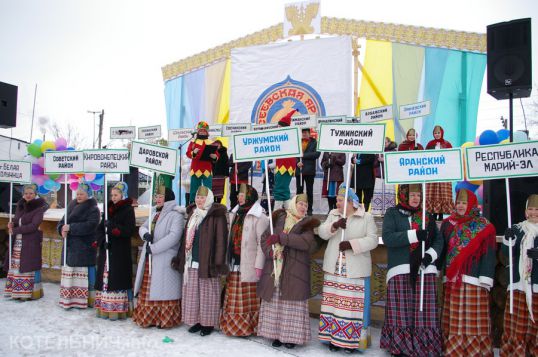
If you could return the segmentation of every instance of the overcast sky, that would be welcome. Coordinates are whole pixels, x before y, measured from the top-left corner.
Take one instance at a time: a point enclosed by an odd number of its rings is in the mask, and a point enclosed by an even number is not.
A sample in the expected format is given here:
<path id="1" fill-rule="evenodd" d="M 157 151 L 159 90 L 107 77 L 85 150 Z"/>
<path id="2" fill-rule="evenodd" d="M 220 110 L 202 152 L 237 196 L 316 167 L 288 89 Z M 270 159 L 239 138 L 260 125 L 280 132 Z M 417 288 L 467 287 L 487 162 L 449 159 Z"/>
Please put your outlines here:
<path id="1" fill-rule="evenodd" d="M 164 87 L 161 70 L 162 66 L 276 24 L 283 20 L 283 5 L 291 1 L 273 0 L 185 1 L 157 0 L 147 1 L 77 0 L 0 0 L 0 81 L 19 86 L 18 117 L 17 128 L 12 131 L 14 137 L 29 141 L 34 89 L 38 85 L 35 118 L 46 116 L 63 126 L 72 123 L 87 137 L 86 146 L 91 147 L 93 116 L 86 111 L 105 110 L 105 132 L 108 137 L 109 126 L 165 124 Z M 395 23 L 485 33 L 487 24 L 532 16 L 534 63 L 533 83 L 537 83 L 537 30 L 538 0 L 499 0 L 405 1 L 321 0 L 322 16 Z M 508 114 L 508 102 L 491 99 L 484 95 L 480 103 L 478 130 L 500 129 L 500 116 Z M 521 106 L 518 99 L 514 104 L 516 129 L 523 129 Z M 535 88 L 531 98 L 523 101 L 524 106 L 538 100 Z M 0 129 L 0 134 L 10 136 L 11 130 Z M 527 108 L 527 117 L 537 116 Z M 36 123 L 33 136 L 40 135 Z"/>

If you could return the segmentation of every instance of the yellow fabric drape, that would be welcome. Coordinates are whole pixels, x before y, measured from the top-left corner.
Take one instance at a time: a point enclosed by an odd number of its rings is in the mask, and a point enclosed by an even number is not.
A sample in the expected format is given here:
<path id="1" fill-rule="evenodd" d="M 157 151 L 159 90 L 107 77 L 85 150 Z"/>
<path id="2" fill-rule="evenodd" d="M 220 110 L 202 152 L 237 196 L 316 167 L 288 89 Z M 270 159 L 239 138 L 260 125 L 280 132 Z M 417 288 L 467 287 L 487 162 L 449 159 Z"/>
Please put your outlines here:
<path id="1" fill-rule="evenodd" d="M 219 124 L 224 124 L 228 123 L 229 119 L 230 98 L 231 86 L 231 61 L 229 58 L 226 62 L 224 72 L 221 89 L 220 96 L 218 104 L 217 118 L 216 122 Z M 229 193 L 228 191 L 229 185 L 225 185 L 224 194 L 221 203 L 225 205 L 227 204 L 227 200 Z M 221 137 L 219 138 L 225 147 L 230 151 L 229 142 L 228 137 Z"/>

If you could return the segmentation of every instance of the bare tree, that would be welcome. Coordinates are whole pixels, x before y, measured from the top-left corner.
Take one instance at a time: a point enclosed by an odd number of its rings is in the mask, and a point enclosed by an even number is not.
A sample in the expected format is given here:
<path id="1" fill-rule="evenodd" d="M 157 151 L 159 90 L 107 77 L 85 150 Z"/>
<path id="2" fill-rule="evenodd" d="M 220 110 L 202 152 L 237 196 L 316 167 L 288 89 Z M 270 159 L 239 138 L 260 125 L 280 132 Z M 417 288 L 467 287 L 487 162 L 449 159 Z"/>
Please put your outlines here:
<path id="1" fill-rule="evenodd" d="M 84 148 L 85 143 L 86 139 L 79 131 L 76 126 L 69 123 L 65 126 L 60 126 L 56 121 L 48 125 L 48 130 L 55 139 L 62 138 L 66 139 L 68 145 L 77 149 Z"/>

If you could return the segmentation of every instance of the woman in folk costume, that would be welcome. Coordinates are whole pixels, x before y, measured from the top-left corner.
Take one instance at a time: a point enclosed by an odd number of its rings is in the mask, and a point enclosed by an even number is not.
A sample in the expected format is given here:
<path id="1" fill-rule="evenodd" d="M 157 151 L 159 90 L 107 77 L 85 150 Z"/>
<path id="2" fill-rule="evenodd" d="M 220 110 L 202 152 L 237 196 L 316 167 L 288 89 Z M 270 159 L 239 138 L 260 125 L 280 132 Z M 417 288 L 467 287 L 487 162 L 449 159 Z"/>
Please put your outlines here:
<path id="1" fill-rule="evenodd" d="M 79 183 L 76 193 L 76 199 L 70 202 L 67 208 L 67 225 L 65 216 L 58 222 L 57 229 L 63 238 L 67 240 L 66 264 L 62 266 L 59 304 L 64 308 L 82 308 L 93 307 L 95 300 L 95 292 L 94 287 L 96 279 L 96 253 L 97 243 L 95 239 L 95 233 L 100 221 L 100 214 L 97 202 L 92 196 L 93 192 L 88 183 Z"/>
<path id="2" fill-rule="evenodd" d="M 286 348 L 294 348 L 297 344 L 301 345 L 307 343 L 311 338 L 310 323 L 308 307 L 308 299 L 310 295 L 310 252 L 315 244 L 314 234 L 313 230 L 320 224 L 319 220 L 306 216 L 308 205 L 306 195 L 302 194 L 292 197 L 288 210 L 276 210 L 273 214 L 274 235 L 267 229 L 262 238 L 262 249 L 266 258 L 262 274 L 257 289 L 258 296 L 262 299 L 258 329 L 258 335 L 273 340 L 272 347 L 280 347 L 283 343 Z"/>
<path id="3" fill-rule="evenodd" d="M 294 177 L 297 163 L 295 158 L 278 158 L 275 160 L 276 168 L 275 166 L 274 185 L 274 192 L 275 208 L 282 208 L 287 209 L 291 198 L 290 185 L 292 177 Z M 278 121 L 278 127 L 289 127 L 291 124 L 291 117 L 298 110 L 292 109 L 291 111 Z"/>
<path id="4" fill-rule="evenodd" d="M 160 185 L 154 197 L 155 205 L 151 216 L 139 229 L 139 234 L 145 242 L 142 249 L 138 264 L 134 293 L 138 298 L 133 315 L 133 321 L 141 327 L 157 326 L 159 328 L 170 328 L 181 324 L 181 285 L 182 275 L 172 268 L 171 263 L 179 247 L 184 225 L 184 209 L 176 205 L 174 192 L 170 189 Z M 151 223 L 151 233 L 148 231 Z M 149 267 L 151 261 L 151 273 Z"/>
<path id="5" fill-rule="evenodd" d="M 432 213 L 437 216 L 438 221 L 443 219 L 443 214 L 450 214 L 454 208 L 452 193 L 452 184 L 449 182 L 438 182 L 434 183 L 426 183 L 426 207 L 427 211 Z M 438 125 L 436 125 L 433 130 L 434 139 L 429 142 L 426 147 L 426 150 L 435 150 L 452 148 L 452 144 L 444 139 L 444 131 L 442 127 Z"/>
<path id="6" fill-rule="evenodd" d="M 195 203 L 187 208 L 188 217 L 183 238 L 176 257 L 171 264 L 184 275 L 182 299 L 183 303 L 182 309 L 183 321 L 186 325 L 192 326 L 187 330 L 191 333 L 200 332 L 201 336 L 209 335 L 219 323 L 220 301 L 221 292 L 220 283 L 220 276 L 227 274 L 226 254 L 228 231 L 226 206 L 214 202 L 214 197 L 212 191 L 206 187 L 200 186 L 196 192 Z"/>
<path id="7" fill-rule="evenodd" d="M 12 237 L 11 267 L 7 251 L 4 262 L 4 271 L 8 272 L 4 293 L 6 297 L 14 299 L 27 300 L 33 300 L 40 299 L 43 295 L 43 291 L 41 283 L 42 253 L 42 244 L 43 232 L 38 229 L 43 220 L 43 216 L 48 207 L 47 203 L 41 197 L 36 197 L 37 191 L 37 186 L 32 184 L 24 186 L 23 193 L 23 197 L 17 204 L 14 217 L 13 222 L 8 223 L 8 230 Z"/>
<path id="8" fill-rule="evenodd" d="M 326 221 L 319 227 L 319 236 L 328 242 L 323 261 L 324 279 L 319 329 L 319 340 L 328 344 L 330 351 L 336 351 L 343 347 L 348 352 L 352 352 L 357 349 L 363 350 L 367 348 L 368 327 L 369 325 L 371 260 L 370 251 L 376 248 L 378 244 L 377 228 L 372 215 L 366 212 L 358 197 L 353 190 L 348 189 L 348 198 L 345 218 L 343 215 L 344 211 L 346 187 L 341 185 L 338 193 L 337 202 L 337 209 L 332 210 L 329 214 Z M 344 240 L 341 241 L 342 229 L 345 229 Z M 340 267 L 340 254 L 342 254 L 342 266 Z"/>
<path id="9" fill-rule="evenodd" d="M 504 317 L 504 328 L 500 353 L 501 356 L 538 356 L 538 194 L 533 194 L 527 200 L 525 213 L 526 220 L 507 229 L 503 242 L 502 251 L 508 263 L 509 246 L 512 245 L 512 255 L 514 264 L 513 275 L 513 287 L 508 286 L 508 291 L 513 288 L 513 314 L 510 314 L 510 300 L 507 295 Z"/>
<path id="10" fill-rule="evenodd" d="M 97 278 L 95 287 L 97 291 L 95 305 L 97 316 L 113 320 L 124 319 L 131 316 L 133 311 L 132 280 L 131 238 L 136 231 L 136 223 L 134 210 L 131 199 L 127 197 L 128 187 L 125 182 L 118 182 L 111 190 L 108 205 L 108 221 L 104 221 L 104 213 L 97 231 L 97 240 L 99 251 L 97 262 Z M 106 269 L 107 249 L 109 258 L 108 269 Z M 108 244 L 105 235 L 105 230 L 108 235 Z"/>
<path id="11" fill-rule="evenodd" d="M 398 191 L 398 205 L 388 209 L 383 220 L 382 239 L 387 248 L 388 262 L 386 307 L 384 324 L 382 329 L 380 343 L 381 347 L 394 355 L 419 356 L 440 356 L 442 352 L 442 337 L 439 320 L 436 293 L 436 285 L 438 269 L 435 263 L 439 263 L 443 250 L 444 242 L 433 217 L 426 216 L 426 230 L 422 230 L 422 194 L 421 185 L 400 185 Z M 423 311 L 420 311 L 421 269 L 424 273 L 423 302 Z M 422 241 L 425 246 L 425 253 L 422 258 Z"/>
<path id="12" fill-rule="evenodd" d="M 446 269 L 444 281 L 444 301 L 442 323 L 444 343 L 444 355 L 449 356 L 493 356 L 490 323 L 489 290 L 493 285 L 496 260 L 496 231 L 493 225 L 485 218 L 481 217 L 476 197 L 470 190 L 462 189 L 457 192 L 455 210 L 452 215 L 444 220 L 441 229 L 446 245 Z"/>
<path id="13" fill-rule="evenodd" d="M 338 153 L 324 152 L 322 158 L 321 163 L 324 173 L 322 191 L 322 197 L 327 198 L 329 208 L 329 212 L 336 208 L 338 189 L 344 180 L 343 168 L 346 162 L 346 157 L 344 153 Z"/>
<path id="14" fill-rule="evenodd" d="M 246 336 L 255 335 L 257 331 L 260 301 L 256 294 L 256 284 L 260 278 L 265 261 L 265 257 L 261 248 L 261 237 L 269 226 L 269 220 L 259 203 L 257 191 L 249 185 L 241 184 L 238 199 L 239 204 L 233 208 L 232 212 L 229 244 L 228 251 L 228 261 L 231 267 L 231 272 L 227 278 L 223 309 L 220 319 L 220 328 L 224 334 L 231 336 Z"/>
<path id="15" fill-rule="evenodd" d="M 398 147 L 398 151 L 405 151 L 420 150 L 424 150 L 423 146 L 419 143 L 415 141 L 418 136 L 415 129 L 412 128 L 407 131 L 406 136 L 406 140 L 403 141 Z"/>
<path id="16" fill-rule="evenodd" d="M 202 157 L 204 150 L 207 145 L 211 145 L 214 143 L 209 138 L 209 126 L 205 121 L 200 121 L 197 125 L 197 131 L 195 140 L 190 142 L 186 152 L 187 157 L 191 159 L 190 180 L 190 199 L 189 203 L 193 203 L 197 190 L 200 185 L 210 188 L 212 187 L 213 163 L 219 159 L 218 151 L 209 155 L 209 159 Z"/>

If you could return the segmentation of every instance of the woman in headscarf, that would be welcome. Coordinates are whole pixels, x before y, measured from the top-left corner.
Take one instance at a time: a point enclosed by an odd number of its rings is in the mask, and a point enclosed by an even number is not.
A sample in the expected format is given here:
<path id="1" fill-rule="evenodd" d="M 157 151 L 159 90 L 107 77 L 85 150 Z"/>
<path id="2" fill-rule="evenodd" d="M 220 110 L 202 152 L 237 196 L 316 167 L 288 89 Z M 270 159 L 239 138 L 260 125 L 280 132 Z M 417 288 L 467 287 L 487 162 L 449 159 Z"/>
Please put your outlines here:
<path id="1" fill-rule="evenodd" d="M 329 212 L 337 207 L 336 205 L 338 189 L 344 180 L 343 168 L 346 162 L 346 155 L 343 153 L 337 153 L 325 152 L 322 157 L 321 166 L 324 170 L 324 174 L 322 186 L 322 197 L 327 198 L 329 208 Z"/>
<path id="2" fill-rule="evenodd" d="M 227 211 L 226 206 L 214 202 L 213 192 L 205 186 L 200 186 L 196 192 L 195 203 L 187 208 L 188 217 L 180 247 L 175 258 L 172 263 L 174 267 L 184 274 L 182 299 L 183 303 L 182 310 L 183 322 L 191 327 L 187 330 L 191 333 L 199 332 L 201 336 L 206 336 L 212 333 L 214 327 L 218 326 L 219 320 L 221 290 L 220 285 L 220 276 L 226 274 L 228 270 L 226 259 L 228 228 L 226 215 Z"/>
<path id="3" fill-rule="evenodd" d="M 357 349 L 366 350 L 367 344 L 370 309 L 370 290 L 371 260 L 370 251 L 376 248 L 378 244 L 377 228 L 372 215 L 366 212 L 354 190 L 348 189 L 347 205 L 345 202 L 346 186 L 341 186 L 338 193 L 337 202 L 337 209 L 332 210 L 329 214 L 326 221 L 319 227 L 319 236 L 328 242 L 323 261 L 324 279 L 323 292 L 319 328 L 319 340 L 328 344 L 330 351 L 336 351 L 343 347 L 348 352 L 352 352 Z M 346 206 L 346 216 L 342 215 Z M 345 236 L 342 241 L 342 232 Z"/>
<path id="4" fill-rule="evenodd" d="M 433 213 L 436 217 L 436 219 L 441 220 L 443 219 L 443 214 L 449 214 L 453 211 L 454 207 L 452 192 L 452 184 L 449 182 L 426 183 L 426 207 L 427 211 Z M 426 150 L 435 150 L 452 148 L 451 143 L 444 139 L 444 131 L 442 127 L 438 125 L 436 125 L 433 130 L 434 139 L 429 142 L 426 147 Z"/>
<path id="5" fill-rule="evenodd" d="M 400 185 L 398 189 L 398 205 L 388 209 L 383 220 L 382 239 L 387 248 L 388 262 L 386 303 L 384 324 L 382 329 L 380 343 L 381 347 L 394 355 L 417 356 L 440 356 L 442 352 L 442 339 L 437 306 L 436 287 L 438 268 L 435 263 L 439 262 L 443 249 L 443 240 L 433 218 L 426 216 L 425 231 L 422 227 L 422 185 Z M 420 312 L 421 272 L 424 279 L 423 296 L 423 308 Z M 422 243 L 424 243 L 424 255 L 422 249 Z"/>
<path id="6" fill-rule="evenodd" d="M 310 252 L 315 243 L 313 230 L 320 224 L 319 220 L 306 216 L 308 208 L 307 197 L 303 193 L 290 199 L 289 208 L 276 210 L 272 216 L 274 233 L 270 234 L 269 228 L 262 237 L 262 249 L 266 258 L 262 274 L 257 289 L 257 294 L 262 300 L 259 320 L 258 335 L 273 340 L 272 347 L 280 347 L 283 343 L 286 348 L 294 348 L 297 344 L 301 345 L 307 343 L 311 337 L 308 301 L 310 294 Z"/>
<path id="7" fill-rule="evenodd" d="M 510 300 L 507 295 L 504 317 L 504 328 L 500 352 L 500 356 L 538 356 L 538 194 L 533 194 L 527 199 L 525 215 L 527 220 L 509 227 L 506 231 L 502 247 L 502 252 L 508 263 L 509 246 L 512 245 L 513 269 L 513 287 L 508 286 L 508 292 L 513 289 L 513 314 L 510 314 Z"/>
<path id="8" fill-rule="evenodd" d="M 108 211 L 107 222 L 104 218 L 104 213 L 100 224 L 97 230 L 97 239 L 99 250 L 97 262 L 97 278 L 95 287 L 97 291 L 95 305 L 97 316 L 113 320 L 124 319 L 131 316 L 133 311 L 132 280 L 131 238 L 136 230 L 136 222 L 132 199 L 127 197 L 128 187 L 125 182 L 119 182 L 111 189 L 110 198 L 107 207 Z M 108 236 L 108 244 L 105 236 L 105 232 Z M 107 256 L 110 260 L 107 263 Z"/>
<path id="9" fill-rule="evenodd" d="M 224 334 L 231 336 L 245 336 L 256 335 L 259 315 L 260 301 L 256 294 L 256 284 L 260 277 L 265 261 L 265 257 L 261 248 L 261 236 L 267 229 L 269 225 L 269 220 L 259 203 L 257 191 L 252 187 L 246 184 L 241 184 L 238 199 L 239 204 L 232 210 L 230 234 L 228 253 L 228 262 L 232 270 L 227 278 L 223 309 L 220 319 L 220 328 Z"/>
<path id="10" fill-rule="evenodd" d="M 493 349 L 490 331 L 489 289 L 493 286 L 496 260 L 496 231 L 493 225 L 485 218 L 481 217 L 476 196 L 470 190 L 462 189 L 457 192 L 455 210 L 450 216 L 444 220 L 441 229 L 447 247 L 446 262 L 446 269 L 444 281 L 444 301 L 442 322 L 444 343 L 444 355 L 449 356 L 493 356 Z"/>
<path id="11" fill-rule="evenodd" d="M 134 294 L 138 296 L 137 304 L 133 313 L 133 320 L 138 326 L 143 327 L 157 326 L 159 328 L 170 328 L 181 324 L 181 274 L 171 267 L 171 262 L 179 247 L 184 225 L 184 209 L 176 205 L 175 196 L 172 190 L 164 186 L 160 186 L 154 195 L 155 205 L 151 217 L 146 220 L 139 230 L 139 234 L 144 243 L 139 260 L 135 284 Z M 151 223 L 151 234 L 149 228 Z M 151 262 L 151 272 L 149 266 Z"/>
<path id="12" fill-rule="evenodd" d="M 95 300 L 95 292 L 94 287 L 96 279 L 96 252 L 97 244 L 95 240 L 95 233 L 100 221 L 100 214 L 97 202 L 93 197 L 93 191 L 87 183 L 79 183 L 76 193 L 76 199 L 70 202 L 67 208 L 67 224 L 65 224 L 65 215 L 58 223 L 57 228 L 62 237 L 67 240 L 66 264 L 62 266 L 59 304 L 64 308 L 82 308 L 93 307 Z"/>
<path id="13" fill-rule="evenodd" d="M 42 253 L 42 244 L 43 232 L 38 229 L 43 220 L 43 216 L 48 207 L 47 203 L 41 198 L 36 196 L 37 192 L 37 186 L 32 184 L 24 186 L 23 193 L 23 197 L 17 204 L 14 217 L 12 222 L 8 223 L 8 232 L 12 237 L 11 266 L 7 251 L 4 263 L 4 271 L 8 272 L 4 293 L 6 297 L 15 299 L 26 300 L 33 300 L 40 299 L 43 295 L 43 291 L 41 283 Z"/>
<path id="14" fill-rule="evenodd" d="M 403 141 L 398 147 L 398 151 L 405 151 L 420 150 L 424 150 L 423 146 L 419 143 L 416 140 L 418 136 L 415 129 L 412 128 L 407 131 L 406 136 L 406 140 Z"/>

